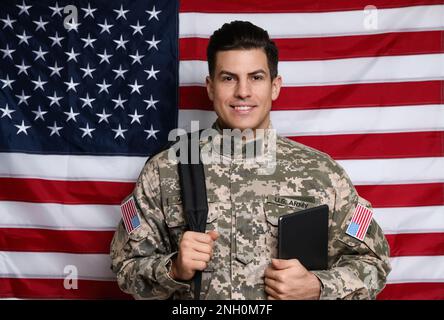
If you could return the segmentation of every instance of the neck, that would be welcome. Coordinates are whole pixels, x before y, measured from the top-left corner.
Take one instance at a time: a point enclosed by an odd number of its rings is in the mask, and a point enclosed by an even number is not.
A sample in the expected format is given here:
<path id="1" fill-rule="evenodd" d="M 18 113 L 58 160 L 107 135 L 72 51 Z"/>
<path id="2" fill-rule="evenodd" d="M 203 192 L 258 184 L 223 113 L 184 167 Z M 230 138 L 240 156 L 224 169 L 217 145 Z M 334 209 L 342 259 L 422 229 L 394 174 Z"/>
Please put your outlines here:
<path id="1" fill-rule="evenodd" d="M 213 143 L 213 147 L 220 153 L 224 155 L 229 156 L 232 158 L 248 158 L 260 156 L 263 156 L 269 144 L 270 137 L 274 137 L 274 132 L 270 122 L 267 128 L 254 130 L 250 129 L 241 130 L 239 129 L 222 128 L 219 121 L 216 121 L 212 127 L 218 131 L 219 135 Z"/>

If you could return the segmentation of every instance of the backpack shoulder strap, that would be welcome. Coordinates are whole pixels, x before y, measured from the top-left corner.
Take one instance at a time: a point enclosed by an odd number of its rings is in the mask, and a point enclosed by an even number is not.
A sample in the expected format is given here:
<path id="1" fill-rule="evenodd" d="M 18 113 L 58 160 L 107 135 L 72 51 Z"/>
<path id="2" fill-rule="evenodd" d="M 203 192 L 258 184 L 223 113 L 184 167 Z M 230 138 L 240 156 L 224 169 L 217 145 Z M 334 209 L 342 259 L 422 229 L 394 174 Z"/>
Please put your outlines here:
<path id="1" fill-rule="evenodd" d="M 191 140 L 192 134 L 188 133 L 188 161 L 185 163 L 179 162 L 178 169 L 183 207 L 188 224 L 191 231 L 205 232 L 206 222 L 208 214 L 208 210 L 207 193 L 205 181 L 205 173 L 203 164 L 201 160 L 200 151 L 200 145 L 198 150 L 199 152 L 198 163 L 191 163 L 192 155 L 192 145 Z M 202 273 L 199 270 L 194 277 L 194 299 L 199 301 L 200 297 Z M 200 131 L 198 137 L 200 137 Z"/>

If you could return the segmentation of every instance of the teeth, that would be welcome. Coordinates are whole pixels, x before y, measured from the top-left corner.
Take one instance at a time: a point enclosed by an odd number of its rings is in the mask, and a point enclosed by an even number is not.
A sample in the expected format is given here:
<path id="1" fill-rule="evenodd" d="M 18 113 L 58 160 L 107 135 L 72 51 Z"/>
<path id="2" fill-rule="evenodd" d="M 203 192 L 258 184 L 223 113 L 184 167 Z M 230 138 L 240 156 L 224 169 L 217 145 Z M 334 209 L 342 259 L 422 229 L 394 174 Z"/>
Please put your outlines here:
<path id="1" fill-rule="evenodd" d="M 235 110 L 244 111 L 249 110 L 253 107 L 249 106 L 235 106 Z"/>

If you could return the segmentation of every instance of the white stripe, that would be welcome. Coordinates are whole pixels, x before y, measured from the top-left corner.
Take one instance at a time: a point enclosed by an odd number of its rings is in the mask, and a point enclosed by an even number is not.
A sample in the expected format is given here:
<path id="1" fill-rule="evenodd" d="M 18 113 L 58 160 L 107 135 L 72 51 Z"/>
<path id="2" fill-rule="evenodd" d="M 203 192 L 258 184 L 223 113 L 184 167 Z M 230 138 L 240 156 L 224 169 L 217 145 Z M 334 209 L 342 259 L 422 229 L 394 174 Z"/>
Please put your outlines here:
<path id="1" fill-rule="evenodd" d="M 235 20 L 242 20 L 249 21 L 267 30 L 272 38 L 281 38 L 362 34 L 382 33 L 386 32 L 416 30 L 438 30 L 444 26 L 444 5 L 432 5 L 430 6 L 417 6 L 387 9 L 378 9 L 377 14 L 377 30 L 369 28 L 367 23 L 369 14 L 362 10 L 336 12 L 314 13 L 268 13 L 262 14 L 258 13 L 250 14 L 214 13 L 179 13 L 179 37 L 200 37 L 207 38 L 225 23 Z"/>
<path id="2" fill-rule="evenodd" d="M 418 55 L 388 56 L 359 58 L 306 61 L 281 61 L 278 65 L 278 72 L 282 76 L 283 86 L 304 86 L 361 83 L 397 82 L 444 79 L 444 54 L 422 54 Z M 181 61 L 179 67 L 179 80 L 180 86 L 187 86 L 196 85 L 203 86 L 205 83 L 205 79 L 208 74 L 208 65 L 206 61 L 200 61 L 191 60 L 187 61 Z"/>
<path id="3" fill-rule="evenodd" d="M 426 158 L 381 159 L 361 160 L 339 160 L 337 161 L 345 170 L 355 185 L 371 185 L 394 184 L 426 183 L 437 182 L 444 182 L 444 157 L 430 157 Z"/>
<path id="4" fill-rule="evenodd" d="M 444 206 L 422 206 L 418 207 L 409 207 L 387 208 L 374 208 L 374 218 L 381 227 L 385 234 L 412 233 L 421 233 L 444 232 Z"/>
<path id="5" fill-rule="evenodd" d="M 444 105 L 418 105 L 414 106 L 380 107 L 356 108 L 339 108 L 329 109 L 309 110 L 271 111 L 271 120 L 279 135 L 288 136 L 326 135 L 341 134 L 410 132 L 429 131 L 440 131 L 444 130 Z M 199 121 L 199 126 L 201 129 L 210 127 L 217 117 L 214 111 L 190 110 L 179 110 L 179 127 L 190 130 L 190 124 L 192 120 Z"/>
<path id="6" fill-rule="evenodd" d="M 68 272 L 64 272 L 66 266 L 75 266 L 78 272 L 78 279 L 103 280 L 114 280 L 115 276 L 110 269 L 110 259 L 109 255 L 103 254 L 74 254 L 56 253 L 0 252 L 0 277 L 31 278 L 51 278 L 64 279 L 69 275 Z M 390 258 L 392 270 L 388 277 L 388 283 L 419 282 L 444 282 L 444 256 L 435 256 L 419 257 L 415 256 L 413 257 L 400 257 Z"/>
<path id="7" fill-rule="evenodd" d="M 359 108 L 343 108 L 312 110 L 282 111 L 275 111 L 271 112 L 271 119 L 276 125 L 277 132 L 282 135 L 289 136 L 298 136 L 326 134 L 369 133 L 415 132 L 416 131 L 435 131 L 444 129 L 444 105 L 417 105 L 415 106 L 379 107 Z"/>
<path id="8" fill-rule="evenodd" d="M 110 269 L 111 262 L 109 254 L 75 254 L 38 252 L 34 253 L 28 252 L 10 252 L 0 251 L 0 277 L 27 278 L 49 278 L 64 279 L 70 276 L 71 278 L 75 275 L 68 269 L 64 269 L 68 266 L 75 266 L 77 273 L 77 279 L 94 280 L 114 280 L 117 278 Z"/>
<path id="9" fill-rule="evenodd" d="M 0 153 L 0 176 L 9 177 L 19 177 L 68 180 L 77 180 L 92 181 L 96 180 L 107 181 L 111 181 L 132 182 L 136 180 L 147 159 L 146 157 L 95 156 L 59 155 L 40 155 L 20 153 Z"/>
<path id="10" fill-rule="evenodd" d="M 428 105 L 424 106 L 413 106 L 331 109 L 317 110 L 271 111 L 271 117 L 279 134 L 286 136 L 297 136 L 310 135 L 372 133 L 398 132 L 433 131 L 444 130 L 444 105 Z M 132 182 L 136 180 L 146 160 L 144 157 L 104 157 L 24 154 L 20 153 L 0 153 L 0 176 L 9 177 L 19 177 L 66 180 L 91 180 Z M 214 111 L 186 110 L 181 110 L 179 126 L 188 129 L 191 120 L 200 120 L 200 128 L 208 128 L 216 118 Z"/>
<path id="11" fill-rule="evenodd" d="M 0 201 L 0 227 L 5 228 L 35 228 L 61 230 L 91 230 L 104 231 L 115 230 L 121 218 L 119 206 L 103 205 L 67 205 L 44 203 L 46 204 L 36 203 L 16 202 Z"/>
<path id="12" fill-rule="evenodd" d="M 284 86 L 328 85 L 336 84 L 367 83 L 395 82 L 440 79 L 444 79 L 444 54 L 424 54 L 422 55 L 388 56 L 373 58 L 374 57 L 315 61 L 305 61 L 279 62 L 278 69 L 282 77 Z"/>
<path id="13" fill-rule="evenodd" d="M 121 218 L 118 206 L 82 205 L 40 204 L 35 203 L 13 202 L 6 202 L 4 201 L 0 203 L 0 228 L 30 228 L 60 230 L 112 231 L 115 230 Z M 415 233 L 444 232 L 444 206 L 423 206 L 419 207 L 374 208 L 374 217 L 385 233 L 389 234 L 406 233 Z"/>
<path id="14" fill-rule="evenodd" d="M 411 183 L 440 182 L 444 181 L 444 157 L 430 157 L 428 158 L 406 158 L 384 159 L 356 160 L 338 160 L 337 162 L 344 167 L 354 184 L 362 185 L 385 184 L 395 184 L 400 183 L 404 184 Z M 55 171 L 50 167 L 43 168 L 39 171 L 33 172 L 32 177 L 49 175 L 56 176 L 63 180 L 62 173 Z M 34 156 L 37 161 L 45 162 L 43 156 Z M 73 171 L 69 173 L 74 176 L 77 172 Z M 134 166 L 141 165 L 137 161 Z M 111 175 L 113 171 L 111 171 L 107 174 Z M 135 177 L 131 177 L 133 181 L 135 181 Z"/>
<path id="15" fill-rule="evenodd" d="M 404 257 L 398 257 L 390 258 L 392 270 L 388 277 L 388 283 L 426 282 L 444 282 L 444 256 L 406 256 Z"/>

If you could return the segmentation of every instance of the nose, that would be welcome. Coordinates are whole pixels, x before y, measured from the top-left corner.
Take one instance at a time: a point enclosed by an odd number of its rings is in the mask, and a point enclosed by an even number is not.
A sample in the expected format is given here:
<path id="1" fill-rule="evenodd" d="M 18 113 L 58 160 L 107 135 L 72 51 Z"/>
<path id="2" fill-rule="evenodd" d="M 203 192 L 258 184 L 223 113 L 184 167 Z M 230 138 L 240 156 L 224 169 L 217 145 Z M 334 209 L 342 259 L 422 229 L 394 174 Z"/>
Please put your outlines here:
<path id="1" fill-rule="evenodd" d="M 240 79 L 237 84 L 235 93 L 236 97 L 236 98 L 243 99 L 249 98 L 251 95 L 251 88 L 250 84 L 247 79 Z"/>

